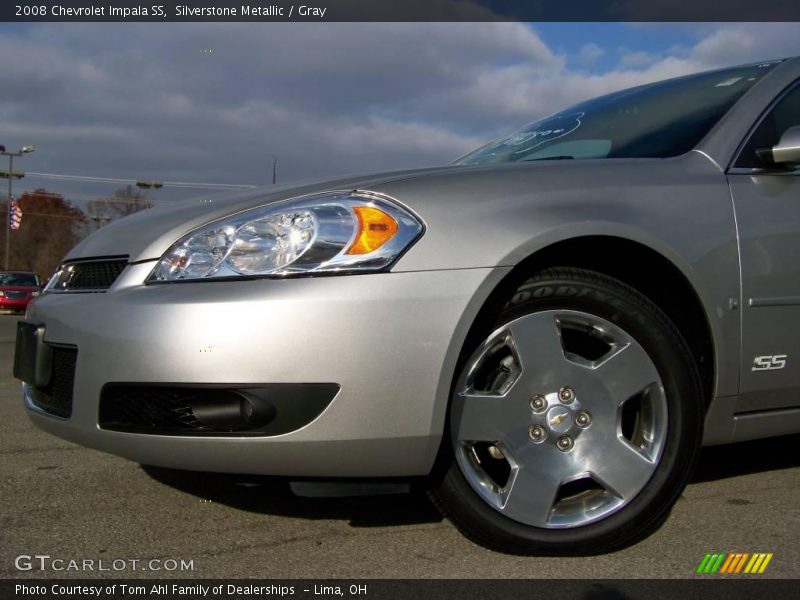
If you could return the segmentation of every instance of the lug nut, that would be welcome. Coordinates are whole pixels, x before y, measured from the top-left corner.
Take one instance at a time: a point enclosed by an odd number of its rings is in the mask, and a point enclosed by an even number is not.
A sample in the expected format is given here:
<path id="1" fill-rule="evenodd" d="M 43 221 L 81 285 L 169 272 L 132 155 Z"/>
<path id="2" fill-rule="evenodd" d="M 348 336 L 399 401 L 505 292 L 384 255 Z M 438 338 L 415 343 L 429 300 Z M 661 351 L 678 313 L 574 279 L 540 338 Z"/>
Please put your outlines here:
<path id="1" fill-rule="evenodd" d="M 538 443 L 543 442 L 546 437 L 546 431 L 542 426 L 538 425 L 533 425 L 529 427 L 529 436 L 533 442 Z"/>
<path id="2" fill-rule="evenodd" d="M 538 413 L 543 411 L 547 406 L 547 402 L 544 396 L 537 394 L 532 397 L 530 403 L 530 407 L 533 411 Z"/>
<path id="3" fill-rule="evenodd" d="M 559 398 L 562 403 L 568 404 L 572 403 L 575 398 L 575 394 L 573 390 L 568 387 L 562 387 L 559 391 Z"/>
<path id="4" fill-rule="evenodd" d="M 577 414 L 575 418 L 575 422 L 578 426 L 583 428 L 588 427 L 591 423 L 591 417 L 589 413 L 585 411 L 582 411 Z"/>
<path id="5" fill-rule="evenodd" d="M 489 456 L 493 459 L 498 460 L 505 459 L 504 455 L 502 451 L 499 447 L 495 445 L 490 445 L 488 449 Z"/>
<path id="6" fill-rule="evenodd" d="M 574 443 L 571 437 L 566 435 L 562 435 L 564 436 L 559 437 L 556 444 L 559 450 L 564 451 L 564 452 L 568 451 L 572 448 Z"/>

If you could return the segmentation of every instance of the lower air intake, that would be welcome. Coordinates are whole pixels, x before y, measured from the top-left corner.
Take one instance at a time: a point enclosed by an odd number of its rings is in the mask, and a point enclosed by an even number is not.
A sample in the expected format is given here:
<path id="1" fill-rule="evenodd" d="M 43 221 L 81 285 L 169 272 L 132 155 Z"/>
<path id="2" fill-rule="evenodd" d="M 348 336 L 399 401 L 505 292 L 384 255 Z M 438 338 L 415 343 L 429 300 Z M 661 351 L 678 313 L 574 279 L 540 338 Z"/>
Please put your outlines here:
<path id="1" fill-rule="evenodd" d="M 210 385 L 130 384 L 107 384 L 101 393 L 99 424 L 102 429 L 145 434 L 210 436 L 239 435 L 267 436 L 284 434 L 302 427 L 314 420 L 330 403 L 339 391 L 339 385 L 332 383 L 308 384 L 267 384 L 258 387 L 236 388 Z"/>

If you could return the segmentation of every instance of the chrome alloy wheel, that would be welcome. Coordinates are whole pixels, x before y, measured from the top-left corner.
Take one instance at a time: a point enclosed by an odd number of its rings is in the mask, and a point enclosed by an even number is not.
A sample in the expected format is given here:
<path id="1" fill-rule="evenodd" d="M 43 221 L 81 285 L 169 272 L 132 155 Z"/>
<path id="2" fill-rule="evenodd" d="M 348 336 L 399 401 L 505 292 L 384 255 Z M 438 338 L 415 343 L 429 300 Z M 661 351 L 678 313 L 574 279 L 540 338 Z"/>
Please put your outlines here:
<path id="1" fill-rule="evenodd" d="M 617 325 L 590 313 L 567 310 L 546 310 L 519 317 L 492 332 L 468 360 L 457 383 L 452 404 L 450 429 L 458 467 L 477 494 L 495 510 L 520 523 L 542 528 L 572 528 L 595 522 L 621 509 L 642 491 L 658 466 L 667 435 L 667 403 L 662 381 L 652 359 L 637 341 Z"/>

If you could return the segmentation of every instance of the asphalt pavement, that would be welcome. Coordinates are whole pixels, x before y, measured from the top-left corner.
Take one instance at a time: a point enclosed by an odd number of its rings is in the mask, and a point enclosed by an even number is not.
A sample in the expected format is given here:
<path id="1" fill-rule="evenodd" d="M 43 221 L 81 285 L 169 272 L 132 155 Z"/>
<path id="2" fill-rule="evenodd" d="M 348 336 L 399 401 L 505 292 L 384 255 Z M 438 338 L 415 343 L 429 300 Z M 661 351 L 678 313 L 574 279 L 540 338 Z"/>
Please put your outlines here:
<path id="1" fill-rule="evenodd" d="M 764 574 L 755 577 L 800 578 L 800 435 L 705 449 L 697 473 L 661 529 L 638 545 L 612 554 L 585 558 L 514 557 L 488 551 L 466 540 L 437 513 L 424 494 L 414 493 L 344 498 L 300 498 L 293 495 L 286 480 L 146 469 L 133 462 L 71 444 L 37 430 L 25 416 L 18 383 L 12 378 L 13 342 L 17 317 L 0 315 L 0 578 L 86 577 L 307 578 L 659 578 L 720 577 L 694 574 L 706 552 L 766 552 L 775 554 Z M 98 573 L 67 570 L 70 561 L 90 560 L 94 566 L 127 560 L 125 570 Z M 64 560 L 61 571 L 37 569 L 43 561 Z M 171 570 L 170 560 L 192 562 L 192 571 Z M 155 558 L 161 572 L 138 570 Z M 36 555 L 49 555 L 51 559 L 17 559 Z"/>

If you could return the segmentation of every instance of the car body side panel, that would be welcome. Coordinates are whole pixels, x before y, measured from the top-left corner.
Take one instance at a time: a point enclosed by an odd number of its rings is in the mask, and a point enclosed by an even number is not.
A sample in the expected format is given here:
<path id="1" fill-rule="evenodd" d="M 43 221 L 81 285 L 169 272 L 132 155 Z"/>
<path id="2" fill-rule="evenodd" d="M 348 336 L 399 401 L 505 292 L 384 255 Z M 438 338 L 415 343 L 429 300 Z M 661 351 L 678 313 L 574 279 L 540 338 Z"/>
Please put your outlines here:
<path id="1" fill-rule="evenodd" d="M 410 207 L 425 207 L 418 211 L 427 224 L 427 233 L 394 267 L 394 272 L 415 271 L 430 268 L 465 268 L 471 265 L 513 265 L 556 242 L 591 235 L 616 237 L 638 242 L 658 252 L 678 268 L 692 286 L 704 306 L 713 336 L 717 362 L 715 396 L 728 396 L 738 394 L 740 325 L 738 307 L 740 299 L 739 263 L 734 216 L 726 177 L 709 159 L 695 152 L 675 159 L 636 161 L 583 161 L 579 170 L 570 161 L 546 166 L 534 163 L 448 175 L 444 172 L 420 182 L 405 180 L 379 186 L 379 191 L 403 199 Z M 635 256 L 630 258 L 632 269 L 639 265 Z M 448 235 L 453 228 L 461 232 L 458 236 Z"/>
<path id="2" fill-rule="evenodd" d="M 736 412 L 749 412 L 800 406 L 800 306 L 800 178 L 800 174 L 729 174 L 740 229 L 741 243 L 743 287 L 743 342 L 740 397 Z"/>

